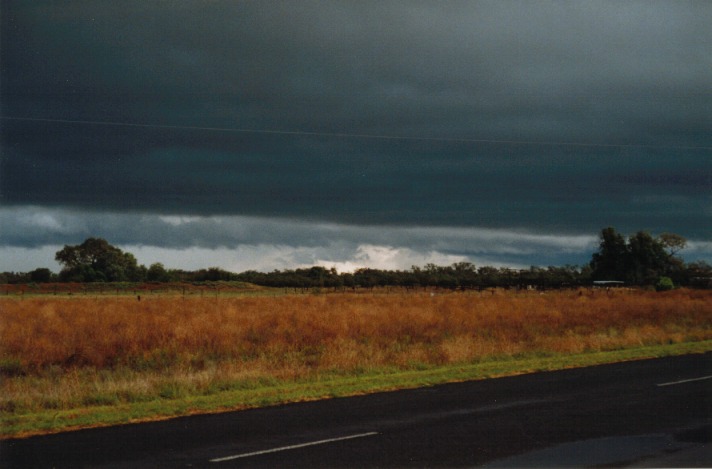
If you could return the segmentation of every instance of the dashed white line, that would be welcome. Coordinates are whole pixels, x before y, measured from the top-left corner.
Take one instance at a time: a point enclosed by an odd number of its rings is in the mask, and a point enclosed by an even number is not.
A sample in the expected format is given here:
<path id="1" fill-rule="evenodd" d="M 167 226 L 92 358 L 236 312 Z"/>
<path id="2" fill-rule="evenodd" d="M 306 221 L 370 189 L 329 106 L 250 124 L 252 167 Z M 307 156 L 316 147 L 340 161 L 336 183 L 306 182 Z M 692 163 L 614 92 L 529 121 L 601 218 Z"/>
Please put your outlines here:
<path id="1" fill-rule="evenodd" d="M 368 432 L 364 433 L 358 434 L 335 438 L 321 440 L 275 448 L 230 456 L 212 459 L 208 461 L 215 463 L 254 456 L 273 453 L 306 447 L 353 439 L 376 435 L 379 433 L 377 432 Z"/>
<path id="2" fill-rule="evenodd" d="M 701 377 L 688 379 L 665 383 L 657 384 L 658 387 L 673 385 L 703 380 L 712 379 L 712 375 L 708 376 Z"/>

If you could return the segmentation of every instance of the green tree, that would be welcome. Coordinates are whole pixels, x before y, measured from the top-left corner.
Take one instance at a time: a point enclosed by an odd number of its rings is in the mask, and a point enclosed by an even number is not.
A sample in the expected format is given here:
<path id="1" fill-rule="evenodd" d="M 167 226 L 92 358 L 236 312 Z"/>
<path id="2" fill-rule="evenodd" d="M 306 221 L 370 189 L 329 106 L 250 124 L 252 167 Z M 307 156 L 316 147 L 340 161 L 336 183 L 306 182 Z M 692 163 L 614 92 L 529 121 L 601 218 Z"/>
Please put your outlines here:
<path id="1" fill-rule="evenodd" d="M 592 260 L 590 264 L 592 271 L 592 278 L 595 280 L 624 280 L 627 275 L 627 265 L 629 258 L 629 253 L 625 238 L 612 227 L 609 227 L 602 230 L 599 236 L 600 241 L 598 252 L 593 254 Z"/>
<path id="2" fill-rule="evenodd" d="M 165 268 L 163 264 L 159 262 L 150 265 L 146 273 L 146 280 L 156 282 L 166 282 L 171 281 L 171 277 L 169 273 Z"/>
<path id="3" fill-rule="evenodd" d="M 53 275 L 50 269 L 46 268 L 37 268 L 29 273 L 30 281 L 37 283 L 47 283 L 51 281 Z"/>
<path id="4" fill-rule="evenodd" d="M 655 285 L 662 276 L 679 277 L 684 268 L 684 263 L 674 255 L 686 245 L 686 240 L 682 236 L 670 233 L 664 233 L 655 238 L 645 231 L 639 231 L 628 238 L 627 243 L 623 236 L 616 232 L 614 228 L 609 227 L 601 231 L 599 248 L 598 252 L 594 253 L 590 264 L 591 270 L 591 276 L 593 280 L 624 280 L 630 283 L 640 285 Z"/>
<path id="5" fill-rule="evenodd" d="M 648 285 L 655 284 L 662 274 L 667 272 L 669 265 L 670 255 L 666 252 L 662 243 L 654 238 L 648 233 L 644 231 L 640 231 L 630 237 L 628 243 L 629 250 L 628 281 L 635 284 L 644 284 Z"/>
<path id="6" fill-rule="evenodd" d="M 195 273 L 194 281 L 210 281 L 214 282 L 219 281 L 230 281 L 235 279 L 236 275 L 219 267 L 211 267 L 207 269 L 201 269 Z"/>
<path id="7" fill-rule="evenodd" d="M 657 239 L 668 253 L 667 266 L 665 275 L 672 277 L 677 282 L 683 279 L 684 275 L 685 265 L 684 261 L 675 255 L 687 246 L 687 240 L 682 236 L 672 233 L 662 233 Z"/>
<path id="8" fill-rule="evenodd" d="M 138 281 L 143 280 L 145 273 L 145 267 L 139 266 L 133 254 L 125 253 L 120 249 L 110 244 L 102 238 L 88 238 L 82 244 L 71 246 L 67 245 L 55 254 L 55 259 L 64 266 L 59 277 L 64 280 L 86 282 L 104 281 L 108 282 L 117 281 Z"/>
<path id="9" fill-rule="evenodd" d="M 675 256 L 675 254 L 686 247 L 687 243 L 687 239 L 677 234 L 665 232 L 659 235 L 658 240 L 667 251 L 670 256 Z"/>
<path id="10" fill-rule="evenodd" d="M 479 287 L 492 287 L 500 285 L 502 281 L 500 269 L 490 266 L 483 266 L 477 269 L 478 276 L 477 285 Z"/>

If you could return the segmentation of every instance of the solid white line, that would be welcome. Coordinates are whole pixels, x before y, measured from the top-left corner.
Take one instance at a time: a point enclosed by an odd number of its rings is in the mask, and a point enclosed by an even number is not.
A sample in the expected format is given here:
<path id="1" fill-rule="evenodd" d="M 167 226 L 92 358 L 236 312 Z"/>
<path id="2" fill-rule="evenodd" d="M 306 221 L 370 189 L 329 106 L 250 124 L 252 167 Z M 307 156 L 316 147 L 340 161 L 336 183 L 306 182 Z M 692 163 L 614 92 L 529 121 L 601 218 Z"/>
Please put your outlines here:
<path id="1" fill-rule="evenodd" d="M 708 376 L 701 377 L 683 380 L 658 384 L 656 385 L 659 387 L 672 385 L 685 383 L 689 382 L 698 381 L 709 379 L 712 379 L 712 375 Z"/>
<path id="2" fill-rule="evenodd" d="M 324 444 L 369 436 L 377 435 L 379 432 L 369 432 L 360 434 L 328 439 L 293 445 L 258 451 L 208 460 L 211 462 L 222 462 L 242 458 L 265 454 L 301 448 L 311 446 Z"/>

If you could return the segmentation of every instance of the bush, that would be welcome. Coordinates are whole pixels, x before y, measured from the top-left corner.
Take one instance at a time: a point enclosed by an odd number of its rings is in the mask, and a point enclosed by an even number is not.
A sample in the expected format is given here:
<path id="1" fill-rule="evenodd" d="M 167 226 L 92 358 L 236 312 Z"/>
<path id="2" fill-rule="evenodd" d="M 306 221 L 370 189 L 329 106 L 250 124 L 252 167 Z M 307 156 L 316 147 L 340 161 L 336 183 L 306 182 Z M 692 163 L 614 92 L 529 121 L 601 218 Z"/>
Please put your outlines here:
<path id="1" fill-rule="evenodd" d="M 671 290 L 675 288 L 674 284 L 671 278 L 667 277 L 660 277 L 657 283 L 656 284 L 656 290 L 659 291 L 667 291 Z"/>

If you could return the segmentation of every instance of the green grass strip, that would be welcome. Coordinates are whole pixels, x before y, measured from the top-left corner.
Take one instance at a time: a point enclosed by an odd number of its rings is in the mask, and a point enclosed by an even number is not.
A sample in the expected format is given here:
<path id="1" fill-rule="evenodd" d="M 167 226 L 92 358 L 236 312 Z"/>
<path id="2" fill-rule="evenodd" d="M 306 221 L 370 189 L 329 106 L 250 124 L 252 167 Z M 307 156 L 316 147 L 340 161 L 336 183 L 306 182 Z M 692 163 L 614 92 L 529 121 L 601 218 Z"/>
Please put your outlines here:
<path id="1" fill-rule="evenodd" d="M 107 406 L 96 406 L 57 411 L 48 411 L 17 415 L 7 412 L 0 414 L 0 438 L 22 437 L 92 427 L 107 426 L 165 419 L 184 415 L 212 413 L 339 397 L 343 397 L 401 389 L 409 389 L 447 383 L 501 377 L 534 372 L 549 371 L 649 358 L 700 353 L 712 351 L 712 340 L 682 343 L 570 355 L 533 355 L 472 363 L 434 367 L 421 367 L 417 370 L 397 371 L 391 369 L 372 370 L 356 375 L 337 376 L 331 375 L 317 375 L 294 382 L 279 382 L 263 387 L 223 391 L 208 395 L 190 396 L 177 399 L 164 399 Z"/>

